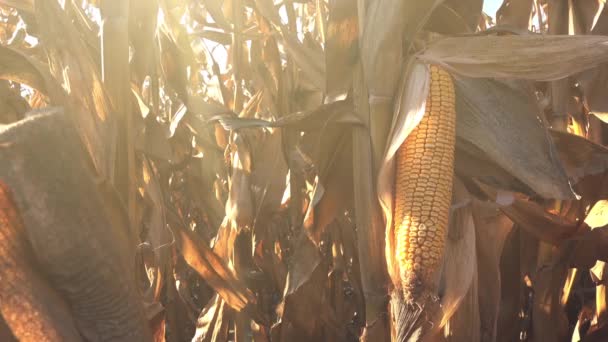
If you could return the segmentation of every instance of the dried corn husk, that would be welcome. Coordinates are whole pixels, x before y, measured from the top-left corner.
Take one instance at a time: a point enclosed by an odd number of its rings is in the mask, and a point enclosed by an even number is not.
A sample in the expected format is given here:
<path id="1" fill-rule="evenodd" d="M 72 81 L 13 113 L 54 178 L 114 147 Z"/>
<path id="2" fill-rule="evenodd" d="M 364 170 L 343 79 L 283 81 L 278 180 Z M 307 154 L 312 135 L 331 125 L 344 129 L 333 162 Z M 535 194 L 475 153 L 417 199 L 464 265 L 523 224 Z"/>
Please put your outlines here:
<path id="1" fill-rule="evenodd" d="M 512 78 L 541 81 L 548 81 L 557 80 L 597 66 L 608 61 L 608 36 L 527 35 L 514 36 L 482 36 L 450 37 L 440 38 L 433 41 L 422 51 L 417 55 L 418 59 L 427 63 L 440 65 L 454 73 L 470 77 L 485 77 Z"/>

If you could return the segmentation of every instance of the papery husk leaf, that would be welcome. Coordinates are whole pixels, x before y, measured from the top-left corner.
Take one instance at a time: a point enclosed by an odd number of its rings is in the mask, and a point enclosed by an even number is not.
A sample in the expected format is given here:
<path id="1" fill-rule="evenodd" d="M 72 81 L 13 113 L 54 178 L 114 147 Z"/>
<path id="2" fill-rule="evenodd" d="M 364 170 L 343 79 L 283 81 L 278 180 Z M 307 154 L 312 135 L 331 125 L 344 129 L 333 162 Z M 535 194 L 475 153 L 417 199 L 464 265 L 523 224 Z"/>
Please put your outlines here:
<path id="1" fill-rule="evenodd" d="M 473 217 L 475 222 L 476 236 L 477 263 L 478 267 L 478 287 L 484 290 L 479 292 L 480 325 L 482 341 L 495 341 L 497 337 L 497 323 L 500 309 L 502 282 L 500 268 L 500 262 L 504 245 L 509 235 L 513 228 L 513 222 L 508 219 L 505 215 L 498 210 L 499 206 L 492 203 L 473 200 Z"/>
<path id="2" fill-rule="evenodd" d="M 443 328 L 442 332 L 444 336 L 448 336 L 448 341 L 468 341 L 472 342 L 487 341 L 481 338 L 481 314 L 479 306 L 479 294 L 486 290 L 478 285 L 478 277 L 479 273 L 477 271 L 473 274 L 473 278 L 466 294 L 460 301 L 458 307 L 447 324 Z"/>
<path id="3" fill-rule="evenodd" d="M 448 37 L 439 38 L 431 42 L 424 50 L 417 54 L 417 58 L 429 64 L 437 64 L 456 74 L 469 77 L 482 78 L 503 78 L 542 81 L 551 81 L 561 79 L 595 67 L 608 61 L 608 36 L 529 35 L 489 36 Z"/>
<path id="4" fill-rule="evenodd" d="M 470 290 L 477 271 L 475 227 L 472 212 L 472 198 L 461 181 L 456 178 L 454 182 L 454 187 L 449 227 L 446 241 L 442 271 L 440 292 L 442 293 L 441 304 L 443 315 L 437 320 L 438 328 L 444 327 L 458 309 L 462 301 Z"/>

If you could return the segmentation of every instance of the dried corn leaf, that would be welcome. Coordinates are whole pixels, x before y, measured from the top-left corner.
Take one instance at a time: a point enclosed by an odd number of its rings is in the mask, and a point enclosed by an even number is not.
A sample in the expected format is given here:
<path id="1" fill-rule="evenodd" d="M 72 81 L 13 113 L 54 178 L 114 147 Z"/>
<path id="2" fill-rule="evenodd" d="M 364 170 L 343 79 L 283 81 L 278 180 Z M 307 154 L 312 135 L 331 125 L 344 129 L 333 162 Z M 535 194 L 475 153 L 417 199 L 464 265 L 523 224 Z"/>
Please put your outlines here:
<path id="1" fill-rule="evenodd" d="M 567 176 L 556 154 L 554 145 L 542 120 L 534 98 L 525 89 L 521 83 L 509 83 L 487 79 L 475 79 L 456 77 L 455 82 L 457 99 L 456 103 L 457 117 L 456 130 L 457 138 L 481 151 L 493 162 L 540 195 L 546 198 L 567 199 L 574 198 Z"/>
<path id="2" fill-rule="evenodd" d="M 283 132 L 280 130 L 276 130 L 271 133 L 260 137 L 258 141 L 262 140 L 258 145 L 253 147 L 252 158 L 252 164 L 251 183 L 256 205 L 255 219 L 257 220 L 259 216 L 267 215 L 280 207 L 282 197 L 285 191 L 286 185 L 285 181 L 288 170 L 282 151 L 282 139 Z"/>
<path id="3" fill-rule="evenodd" d="M 222 9 L 222 1 L 214 0 L 205 0 L 205 8 L 209 13 L 213 19 L 224 31 L 229 32 L 233 29 L 231 25 L 226 18 Z"/>
<path id="4" fill-rule="evenodd" d="M 555 130 L 550 130 L 551 135 L 556 146 L 560 158 L 564 166 L 569 177 L 576 182 L 579 181 L 585 177 L 606 172 L 608 169 L 608 149 L 589 140 L 579 136 Z"/>
<path id="5" fill-rule="evenodd" d="M 584 101 L 590 113 L 596 116 L 605 123 L 608 122 L 608 101 L 604 95 L 604 91 L 608 85 L 608 65 L 604 64 L 592 69 L 587 70 L 578 75 L 577 78 L 584 95 Z"/>
<path id="6" fill-rule="evenodd" d="M 501 210 L 513 221 L 541 240 L 556 245 L 560 244 L 577 233 L 578 227 L 578 223 L 556 214 L 547 211 L 540 205 L 519 195 L 513 193 L 509 194 L 497 192 L 489 187 L 476 183 L 488 197 L 495 200 L 501 206 Z"/>
<path id="7" fill-rule="evenodd" d="M 604 235 L 605 228 L 608 224 L 608 200 L 601 200 L 596 202 L 587 214 L 584 221 L 585 225 L 591 229 L 591 231 L 582 236 L 580 240 L 576 242 L 577 244 L 571 257 L 571 262 L 577 266 L 588 267 L 594 264 L 594 260 L 598 260 L 590 270 L 591 277 L 597 285 L 605 281 L 604 276 L 605 266 L 603 254 L 598 252 L 606 248 L 606 241 L 604 241 Z"/>
<path id="8" fill-rule="evenodd" d="M 180 236 L 177 240 L 181 248 L 182 253 L 187 263 L 200 274 L 202 278 L 206 280 L 209 285 L 214 288 L 217 292 L 228 305 L 238 311 L 245 309 L 256 301 L 254 296 L 246 286 L 240 282 L 219 256 L 198 236 L 193 232 L 185 228 L 180 228 L 176 235 Z"/>
<path id="9" fill-rule="evenodd" d="M 464 178 L 473 178 L 493 187 L 499 189 L 508 191 L 519 192 L 531 196 L 535 194 L 533 190 L 516 177 L 493 162 L 482 150 L 462 139 L 457 138 L 456 142 L 455 161 L 454 165 L 456 174 Z"/>
<path id="10" fill-rule="evenodd" d="M 232 173 L 229 179 L 229 189 L 228 198 L 226 204 L 226 216 L 231 222 L 233 228 L 238 229 L 246 227 L 252 227 L 255 213 L 253 198 L 251 191 L 251 175 L 252 165 L 250 148 L 243 138 L 240 134 L 235 134 L 231 145 L 233 152 L 231 158 Z"/>
<path id="11" fill-rule="evenodd" d="M 162 283 L 170 259 L 170 250 L 168 247 L 174 242 L 173 237 L 166 225 L 165 208 L 165 203 L 161 191 L 159 181 L 149 160 L 144 159 L 142 166 L 142 176 L 140 179 L 143 181 L 144 197 L 147 201 L 150 209 L 150 213 L 146 219 L 146 223 L 149 228 L 146 239 L 154 250 L 157 259 L 156 272 L 152 286 L 154 289 L 154 299 L 158 301 L 160 298 Z"/>
<path id="12" fill-rule="evenodd" d="M 139 1 L 130 3 L 129 16 L 129 38 L 133 46 L 133 53 L 132 60 L 130 64 L 138 78 L 139 84 L 141 84 L 147 75 L 151 74 L 150 68 L 152 64 L 156 47 L 154 38 L 156 33 L 158 17 L 159 4 L 159 0 L 152 0 L 148 1 Z"/>
<path id="13" fill-rule="evenodd" d="M 445 34 L 455 34 L 475 32 L 477 28 L 482 12 L 483 0 L 446 0 L 434 10 L 424 30 Z"/>
<path id="14" fill-rule="evenodd" d="M 12 47 L 0 45 L 0 78 L 28 85 L 33 88 L 50 97 L 54 101 L 60 102 L 63 94 L 59 88 L 59 86 L 48 71 L 48 66 L 43 64 L 20 51 Z"/>
<path id="15" fill-rule="evenodd" d="M 326 92 L 330 95 L 345 93 L 349 88 L 352 82 L 352 71 L 356 63 L 358 56 L 358 43 L 359 33 L 357 13 L 357 8 L 352 1 L 345 0 L 330 2 L 329 16 L 327 27 L 327 34 L 325 46 L 326 82 Z"/>
<path id="16" fill-rule="evenodd" d="M 326 80 L 326 73 L 324 60 L 324 56 L 322 52 L 311 48 L 299 42 L 298 38 L 293 34 L 289 33 L 285 30 L 282 31 L 283 40 L 286 50 L 293 59 L 298 67 L 300 67 L 302 71 L 302 76 L 309 80 L 316 89 L 323 91 L 325 90 Z"/>
<path id="17" fill-rule="evenodd" d="M 597 66 L 608 61 L 608 36 L 529 35 L 517 36 L 484 36 L 450 37 L 439 38 L 431 42 L 424 50 L 417 54 L 417 58 L 427 63 L 441 65 L 452 72 L 463 76 L 480 78 L 487 77 L 505 78 L 544 81 L 558 80 Z"/>
<path id="18" fill-rule="evenodd" d="M 225 302 L 217 293 L 209 302 L 202 311 L 197 321 L 195 334 L 192 339 L 192 341 L 201 342 L 219 342 L 228 340 L 229 317 L 225 317 L 227 309 L 226 308 Z"/>
<path id="19" fill-rule="evenodd" d="M 597 260 L 608 262 L 608 227 L 600 227 L 602 228 L 597 228 L 587 233 L 577 240 L 569 258 L 569 264 L 573 267 L 588 269 L 595 265 Z"/>
<path id="20" fill-rule="evenodd" d="M 482 341 L 495 341 L 497 337 L 497 324 L 500 308 L 502 282 L 500 271 L 500 262 L 504 245 L 509 234 L 513 228 L 513 222 L 508 219 L 504 214 L 497 210 L 498 206 L 495 204 L 483 202 L 475 200 L 473 204 L 473 216 L 475 223 L 478 272 L 478 280 L 479 288 L 484 289 L 479 294 L 479 307 L 481 323 L 481 335 Z"/>
<path id="21" fill-rule="evenodd" d="M 508 26 L 525 30 L 529 28 L 534 1 L 535 0 L 505 0 L 502 5 L 498 10 L 496 14 L 497 24 L 504 26 Z"/>
<path id="22" fill-rule="evenodd" d="M 420 1 L 412 1 L 391 0 L 387 1 L 372 1 L 365 10 L 365 17 L 360 34 L 360 50 L 364 76 L 369 93 L 370 101 L 375 102 L 374 98 L 391 98 L 395 92 L 401 75 L 394 70 L 402 64 L 403 46 L 399 42 L 406 41 L 411 42 L 414 36 L 426 22 L 436 6 L 444 0 Z"/>
<path id="23" fill-rule="evenodd" d="M 113 123 L 115 118 L 110 113 L 110 104 L 99 73 L 99 68 L 92 52 L 83 40 L 76 28 L 58 2 L 46 2 L 36 3 L 35 11 L 37 23 L 40 27 L 41 37 L 45 42 L 45 51 L 48 57 L 50 71 L 61 83 L 66 92 L 74 99 L 79 99 L 65 104 L 70 108 L 69 113 L 73 115 L 72 119 L 75 123 L 98 173 L 106 179 L 111 179 L 115 169 L 114 156 L 116 149 L 116 127 Z"/>

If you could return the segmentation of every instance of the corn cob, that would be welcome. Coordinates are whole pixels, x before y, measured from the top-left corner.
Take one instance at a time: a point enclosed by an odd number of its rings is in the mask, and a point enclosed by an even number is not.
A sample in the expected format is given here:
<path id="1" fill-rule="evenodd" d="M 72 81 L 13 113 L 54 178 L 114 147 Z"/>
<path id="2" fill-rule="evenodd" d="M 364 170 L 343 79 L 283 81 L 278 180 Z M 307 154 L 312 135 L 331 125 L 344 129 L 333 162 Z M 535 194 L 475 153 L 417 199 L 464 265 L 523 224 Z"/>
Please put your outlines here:
<path id="1" fill-rule="evenodd" d="M 451 199 L 455 140 L 455 97 L 453 81 L 449 73 L 437 66 L 432 65 L 430 88 L 424 117 L 398 150 L 396 156 L 396 167 L 394 192 L 395 200 L 394 220 L 396 247 L 396 259 L 399 269 L 402 289 L 404 298 L 407 303 L 420 302 L 435 290 L 434 278 L 442 260 Z"/>

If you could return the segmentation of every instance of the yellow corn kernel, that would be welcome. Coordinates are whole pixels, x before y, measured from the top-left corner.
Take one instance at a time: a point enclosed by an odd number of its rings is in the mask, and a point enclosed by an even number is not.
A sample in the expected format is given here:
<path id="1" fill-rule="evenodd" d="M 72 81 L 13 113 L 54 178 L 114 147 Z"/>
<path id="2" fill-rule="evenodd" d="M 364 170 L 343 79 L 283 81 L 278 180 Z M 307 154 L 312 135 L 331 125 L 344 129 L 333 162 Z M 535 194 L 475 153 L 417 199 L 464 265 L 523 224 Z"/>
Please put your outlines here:
<path id="1" fill-rule="evenodd" d="M 401 284 L 405 300 L 411 303 L 434 291 L 433 279 L 442 261 L 451 198 L 453 174 L 455 139 L 455 97 L 453 81 L 449 73 L 437 66 L 432 65 L 430 88 L 427 99 L 425 115 L 419 124 L 411 133 L 397 152 L 394 194 L 395 198 L 394 222 L 395 222 L 396 259 L 400 272 Z"/>

